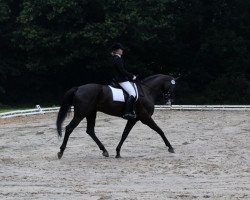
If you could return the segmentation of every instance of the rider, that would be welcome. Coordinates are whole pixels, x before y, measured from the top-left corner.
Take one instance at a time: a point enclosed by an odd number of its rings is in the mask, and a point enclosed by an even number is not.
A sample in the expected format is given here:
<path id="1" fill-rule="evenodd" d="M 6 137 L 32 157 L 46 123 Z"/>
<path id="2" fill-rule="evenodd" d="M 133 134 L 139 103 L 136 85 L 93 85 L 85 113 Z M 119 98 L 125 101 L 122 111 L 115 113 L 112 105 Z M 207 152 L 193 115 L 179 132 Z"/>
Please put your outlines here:
<path id="1" fill-rule="evenodd" d="M 127 101 L 126 100 L 125 111 L 123 117 L 123 118 L 128 119 L 132 119 L 136 118 L 136 115 L 133 108 L 135 100 L 136 94 L 135 90 L 130 81 L 132 81 L 136 80 L 136 76 L 126 71 L 124 67 L 124 62 L 122 58 L 124 48 L 123 48 L 122 44 L 118 43 L 116 43 L 112 45 L 111 50 L 113 52 L 111 52 L 113 59 L 113 63 L 112 68 L 113 76 L 115 80 L 129 95 L 129 97 Z"/>

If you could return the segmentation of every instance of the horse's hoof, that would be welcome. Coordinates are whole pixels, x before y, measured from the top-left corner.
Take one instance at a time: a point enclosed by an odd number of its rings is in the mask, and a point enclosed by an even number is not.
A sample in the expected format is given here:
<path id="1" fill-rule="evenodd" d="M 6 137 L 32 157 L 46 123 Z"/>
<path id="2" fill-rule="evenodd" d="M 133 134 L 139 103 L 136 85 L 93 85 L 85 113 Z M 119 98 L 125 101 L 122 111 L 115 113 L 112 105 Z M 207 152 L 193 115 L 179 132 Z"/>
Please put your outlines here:
<path id="1" fill-rule="evenodd" d="M 171 153 L 175 153 L 174 149 L 173 148 L 169 148 L 168 151 Z"/>
<path id="2" fill-rule="evenodd" d="M 115 159 L 116 158 L 121 158 L 121 156 L 120 155 L 116 155 Z"/>
<path id="3" fill-rule="evenodd" d="M 57 156 L 58 154 L 58 159 L 61 159 L 63 155 L 63 153 L 62 152 L 58 152 Z"/>
<path id="4" fill-rule="evenodd" d="M 109 153 L 106 151 L 104 152 L 103 153 L 104 158 L 105 157 L 109 157 Z"/>

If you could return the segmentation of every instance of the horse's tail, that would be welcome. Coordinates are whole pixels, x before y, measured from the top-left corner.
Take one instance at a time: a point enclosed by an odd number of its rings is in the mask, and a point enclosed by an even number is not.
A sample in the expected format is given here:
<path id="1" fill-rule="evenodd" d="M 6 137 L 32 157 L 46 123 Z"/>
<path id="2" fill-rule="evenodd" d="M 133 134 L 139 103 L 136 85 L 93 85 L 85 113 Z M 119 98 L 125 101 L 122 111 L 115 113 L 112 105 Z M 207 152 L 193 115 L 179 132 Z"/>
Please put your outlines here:
<path id="1" fill-rule="evenodd" d="M 67 115 L 67 113 L 70 108 L 71 107 L 74 95 L 78 88 L 79 87 L 74 87 L 67 91 L 63 98 L 62 104 L 59 110 L 59 112 L 57 118 L 57 123 L 56 121 L 58 136 L 61 137 L 62 135 L 62 124 L 65 119 Z"/>

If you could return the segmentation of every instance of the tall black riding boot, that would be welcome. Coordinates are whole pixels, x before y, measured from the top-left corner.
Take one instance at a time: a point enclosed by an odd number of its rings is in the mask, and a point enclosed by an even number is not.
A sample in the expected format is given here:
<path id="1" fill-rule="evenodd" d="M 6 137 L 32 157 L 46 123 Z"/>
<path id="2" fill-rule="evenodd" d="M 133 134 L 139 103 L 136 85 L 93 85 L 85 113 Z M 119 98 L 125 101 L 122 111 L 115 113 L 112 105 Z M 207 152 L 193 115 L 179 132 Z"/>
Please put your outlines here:
<path id="1" fill-rule="evenodd" d="M 126 103 L 125 107 L 125 111 L 123 117 L 125 119 L 135 119 L 136 117 L 136 115 L 134 111 L 134 106 L 135 98 L 133 96 L 129 96 L 129 97 Z"/>

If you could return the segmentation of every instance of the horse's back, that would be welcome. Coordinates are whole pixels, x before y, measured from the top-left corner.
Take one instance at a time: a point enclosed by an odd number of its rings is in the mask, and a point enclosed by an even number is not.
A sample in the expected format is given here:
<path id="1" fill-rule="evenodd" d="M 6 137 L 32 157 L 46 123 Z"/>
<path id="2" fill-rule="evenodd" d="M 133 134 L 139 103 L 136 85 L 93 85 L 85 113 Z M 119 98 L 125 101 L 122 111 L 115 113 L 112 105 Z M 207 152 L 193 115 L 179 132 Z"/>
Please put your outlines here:
<path id="1" fill-rule="evenodd" d="M 101 91 L 102 93 L 102 88 L 103 86 L 99 84 L 96 84 L 92 83 L 90 84 L 86 84 L 78 87 L 78 89 L 75 94 L 75 99 L 81 100 L 84 101 L 92 100 L 92 101 L 96 99 L 100 93 Z"/>
<path id="2" fill-rule="evenodd" d="M 87 84 L 85 85 L 79 86 L 77 91 L 75 93 L 73 101 L 73 104 L 75 108 L 75 112 L 77 110 L 84 110 L 87 112 L 94 110 L 97 104 L 99 95 L 100 95 L 103 86 L 99 84 Z"/>
<path id="3" fill-rule="evenodd" d="M 111 90 L 108 85 L 104 85 L 96 84 L 92 83 L 94 84 L 88 84 L 80 86 L 76 92 L 73 101 L 74 108 L 74 112 L 86 116 L 94 112 L 99 111 L 104 112 L 104 113 L 116 116 L 121 116 L 124 108 L 124 103 L 122 102 L 114 102 L 112 98 L 112 94 Z"/>

